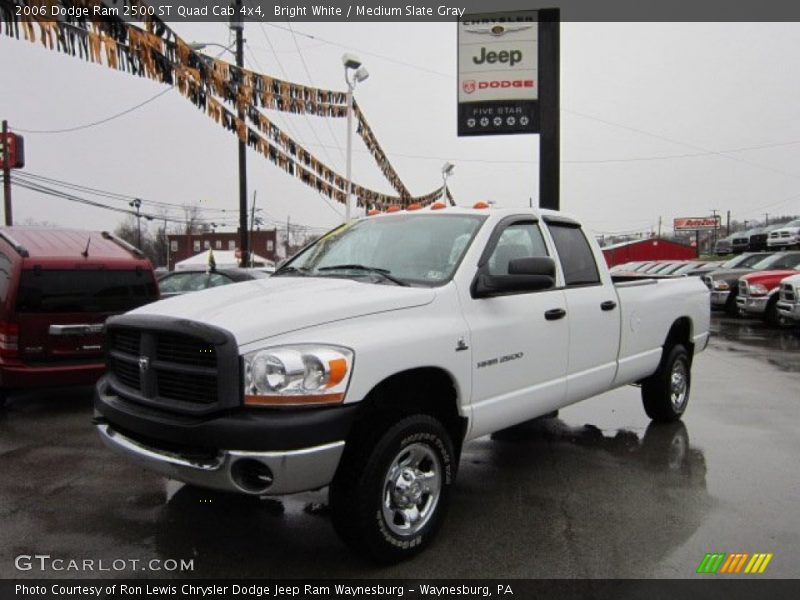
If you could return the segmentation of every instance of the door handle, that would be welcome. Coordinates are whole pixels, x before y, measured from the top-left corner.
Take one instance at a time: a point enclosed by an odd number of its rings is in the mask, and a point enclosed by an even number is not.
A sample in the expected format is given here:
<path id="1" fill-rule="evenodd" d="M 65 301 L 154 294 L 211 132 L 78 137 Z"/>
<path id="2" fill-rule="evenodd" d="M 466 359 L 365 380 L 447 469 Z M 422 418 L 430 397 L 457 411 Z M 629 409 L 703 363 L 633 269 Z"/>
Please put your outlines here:
<path id="1" fill-rule="evenodd" d="M 604 311 L 608 311 L 612 310 L 616 308 L 617 304 L 616 302 L 612 300 L 608 300 L 601 303 L 601 309 Z"/>
<path id="2" fill-rule="evenodd" d="M 567 313 L 566 310 L 559 308 L 553 309 L 548 310 L 544 313 L 545 319 L 551 321 L 560 319 L 566 316 Z"/>

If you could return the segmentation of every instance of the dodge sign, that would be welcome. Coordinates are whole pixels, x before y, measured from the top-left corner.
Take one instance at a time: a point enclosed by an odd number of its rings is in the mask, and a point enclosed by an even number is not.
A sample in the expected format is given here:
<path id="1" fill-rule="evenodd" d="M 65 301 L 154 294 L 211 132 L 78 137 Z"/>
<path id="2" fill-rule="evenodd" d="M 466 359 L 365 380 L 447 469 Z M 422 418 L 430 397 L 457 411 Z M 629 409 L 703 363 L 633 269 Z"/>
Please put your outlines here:
<path id="1" fill-rule="evenodd" d="M 538 97 L 538 11 L 522 11 L 468 15 L 458 24 L 458 135 L 477 135 L 519 133 L 535 133 L 539 131 L 537 103 Z"/>

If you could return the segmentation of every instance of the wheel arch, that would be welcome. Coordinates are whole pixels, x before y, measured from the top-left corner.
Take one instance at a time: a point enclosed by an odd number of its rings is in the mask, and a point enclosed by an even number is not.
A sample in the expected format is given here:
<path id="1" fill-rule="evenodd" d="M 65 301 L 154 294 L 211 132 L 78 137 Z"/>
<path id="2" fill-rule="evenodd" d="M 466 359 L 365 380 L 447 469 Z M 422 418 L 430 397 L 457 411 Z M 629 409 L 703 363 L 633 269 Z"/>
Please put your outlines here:
<path id="1" fill-rule="evenodd" d="M 678 344 L 684 345 L 688 351 L 690 362 L 693 358 L 694 350 L 693 336 L 694 326 L 692 319 L 687 316 L 681 316 L 673 322 L 662 347 L 662 363 L 668 354 L 671 348 Z"/>
<path id="2" fill-rule="evenodd" d="M 455 379 L 451 373 L 441 367 L 425 366 L 404 370 L 388 376 L 373 386 L 359 405 L 351 434 L 357 434 L 373 427 L 376 422 L 394 421 L 413 414 L 426 414 L 439 420 L 448 432 L 455 447 L 459 450 L 466 434 L 469 420 L 459 412 L 459 388 Z"/>

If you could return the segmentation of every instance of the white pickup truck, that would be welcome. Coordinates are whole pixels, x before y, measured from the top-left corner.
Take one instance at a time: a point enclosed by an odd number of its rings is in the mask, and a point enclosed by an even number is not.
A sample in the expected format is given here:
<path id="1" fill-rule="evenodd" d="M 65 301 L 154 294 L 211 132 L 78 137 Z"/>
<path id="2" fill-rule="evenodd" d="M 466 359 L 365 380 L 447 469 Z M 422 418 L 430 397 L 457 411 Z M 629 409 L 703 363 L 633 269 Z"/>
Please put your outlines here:
<path id="1" fill-rule="evenodd" d="M 429 543 L 442 521 L 464 443 L 626 384 L 640 383 L 645 412 L 656 421 L 679 420 L 688 403 L 692 357 L 706 347 L 709 335 L 709 291 L 698 278 L 612 280 L 599 248 L 575 220 L 551 211 L 441 207 L 371 216 L 337 228 L 300 252 L 269 279 L 241 283 L 160 301 L 107 321 L 109 373 L 97 384 L 95 421 L 104 443 L 165 476 L 199 486 L 254 495 L 283 495 L 328 486 L 333 525 L 347 543 L 378 561 L 396 561 L 415 554 Z"/>

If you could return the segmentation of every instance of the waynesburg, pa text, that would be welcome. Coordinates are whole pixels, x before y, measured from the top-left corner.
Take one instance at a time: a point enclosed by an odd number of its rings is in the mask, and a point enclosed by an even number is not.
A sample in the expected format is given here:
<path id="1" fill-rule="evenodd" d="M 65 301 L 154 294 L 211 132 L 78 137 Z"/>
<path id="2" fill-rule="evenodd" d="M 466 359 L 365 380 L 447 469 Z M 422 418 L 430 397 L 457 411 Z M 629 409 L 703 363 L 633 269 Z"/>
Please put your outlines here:
<path id="1" fill-rule="evenodd" d="M 487 598 L 495 595 L 495 590 L 491 588 L 496 586 L 496 596 L 513 596 L 514 592 L 509 584 L 485 585 L 439 585 L 420 584 L 413 586 L 372 584 L 368 585 L 350 585 L 346 584 L 320 585 L 305 584 L 301 585 L 216 584 L 210 585 L 182 584 L 147 584 L 67 585 L 61 583 L 46 585 L 35 585 L 15 584 L 15 596 L 40 596 L 49 594 L 56 596 L 75 596 L 98 597 L 115 595 L 144 596 L 171 596 L 196 598 L 241 597 L 302 597 L 314 596 L 338 598 L 345 596 L 359 597 L 366 596 L 391 596 L 402 597 L 407 592 L 426 597 L 463 596 Z"/>

